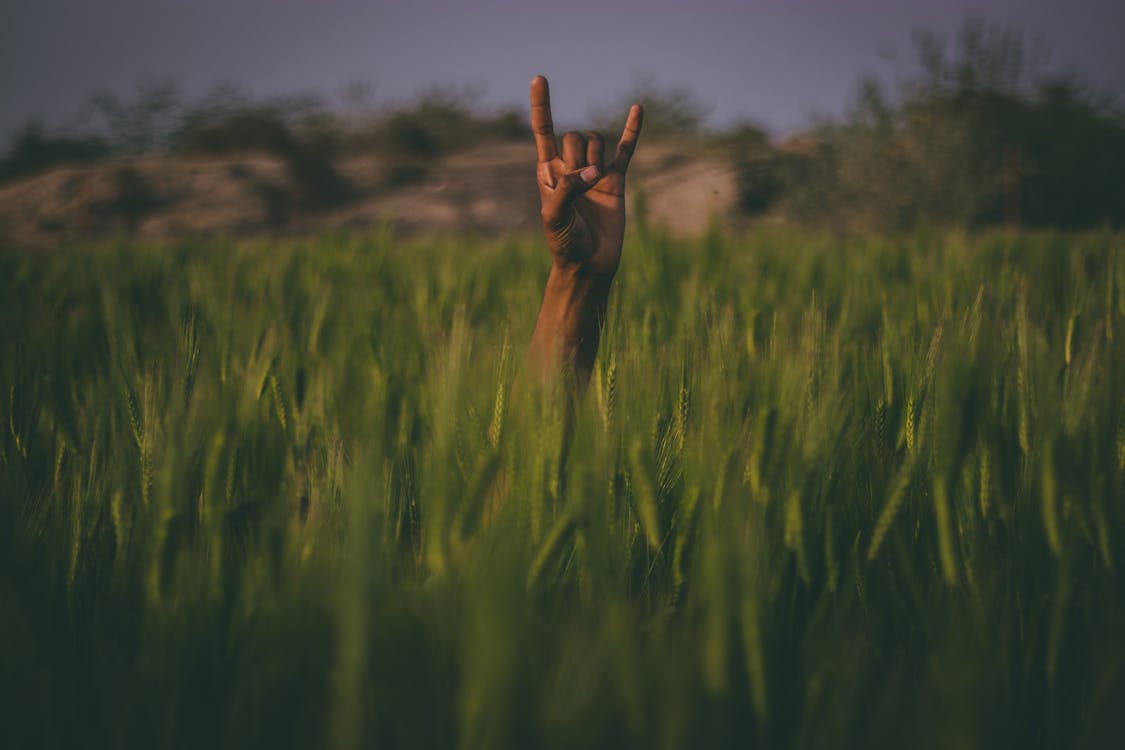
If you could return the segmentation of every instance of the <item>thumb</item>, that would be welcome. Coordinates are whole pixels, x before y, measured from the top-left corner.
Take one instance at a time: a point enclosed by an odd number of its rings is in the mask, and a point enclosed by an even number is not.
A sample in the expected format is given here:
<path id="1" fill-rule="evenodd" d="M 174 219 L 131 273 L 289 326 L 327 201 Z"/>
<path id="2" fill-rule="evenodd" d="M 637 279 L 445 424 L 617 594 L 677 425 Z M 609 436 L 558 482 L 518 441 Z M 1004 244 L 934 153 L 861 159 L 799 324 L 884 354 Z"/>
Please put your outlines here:
<path id="1" fill-rule="evenodd" d="M 562 196 L 564 201 L 568 201 L 587 191 L 601 176 L 600 170 L 593 164 L 580 170 L 563 175 L 559 177 L 556 189 Z"/>

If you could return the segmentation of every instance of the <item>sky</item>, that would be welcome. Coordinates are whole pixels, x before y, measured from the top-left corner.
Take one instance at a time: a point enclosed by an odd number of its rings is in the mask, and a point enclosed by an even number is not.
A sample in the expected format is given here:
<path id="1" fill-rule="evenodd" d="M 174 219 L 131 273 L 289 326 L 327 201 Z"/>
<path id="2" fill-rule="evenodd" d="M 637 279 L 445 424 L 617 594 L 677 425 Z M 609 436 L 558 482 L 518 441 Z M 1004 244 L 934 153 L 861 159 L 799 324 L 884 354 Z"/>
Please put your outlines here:
<path id="1" fill-rule="evenodd" d="M 0 137 L 6 143 L 19 126 L 36 116 L 55 129 L 72 122 L 92 93 L 106 90 L 127 97 L 141 81 L 175 81 L 185 99 L 199 98 L 217 83 L 234 83 L 254 97 L 315 92 L 334 103 L 349 84 L 360 84 L 377 104 L 407 101 L 419 92 L 444 84 L 478 91 L 482 108 L 526 107 L 528 82 L 538 72 L 550 78 L 556 123 L 580 127 L 595 112 L 621 101 L 640 78 L 650 76 L 661 85 L 693 89 L 715 126 L 752 119 L 777 134 L 796 131 L 818 116 L 842 114 L 862 72 L 888 76 L 912 62 L 912 30 L 923 28 L 953 34 L 968 16 L 982 17 L 1043 38 L 1052 49 L 1051 68 L 1076 72 L 1100 89 L 1125 98 L 1125 44 L 1121 43 L 1125 4 L 1122 0 L 724 0 L 667 1 L 415 0 L 45 0 L 0 0 Z"/>

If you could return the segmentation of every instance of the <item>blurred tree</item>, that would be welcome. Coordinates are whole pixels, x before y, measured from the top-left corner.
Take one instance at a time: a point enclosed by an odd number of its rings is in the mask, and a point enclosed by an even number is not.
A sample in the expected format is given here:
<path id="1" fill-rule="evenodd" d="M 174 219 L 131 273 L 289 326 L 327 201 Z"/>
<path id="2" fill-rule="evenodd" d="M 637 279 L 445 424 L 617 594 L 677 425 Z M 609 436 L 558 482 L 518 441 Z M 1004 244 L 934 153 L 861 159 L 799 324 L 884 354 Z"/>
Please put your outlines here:
<path id="1" fill-rule="evenodd" d="M 259 185 L 258 190 L 271 225 L 283 226 L 291 209 L 300 208 L 315 210 L 341 205 L 357 195 L 357 188 L 335 167 L 342 139 L 340 125 L 317 96 L 280 97 L 257 103 L 233 86 L 226 84 L 218 87 L 200 102 L 183 113 L 179 124 L 169 141 L 174 152 L 195 155 L 231 155 L 257 152 L 274 156 L 284 161 L 292 189 L 272 183 Z"/>
<path id="2" fill-rule="evenodd" d="M 92 162 L 106 157 L 110 152 L 110 146 L 104 139 L 94 136 L 48 135 L 42 121 L 33 120 L 25 125 L 16 135 L 6 157 L 0 160 L 0 181 L 26 176 L 60 164 Z"/>
<path id="3" fill-rule="evenodd" d="M 632 103 L 639 103 L 644 107 L 646 137 L 660 136 L 692 137 L 700 135 L 710 108 L 702 103 L 690 88 L 659 85 L 651 74 L 636 77 L 632 86 L 621 99 L 606 107 L 596 108 L 591 117 L 600 129 L 610 133 L 619 131 L 622 125 L 619 119 Z"/>
<path id="4" fill-rule="evenodd" d="M 123 100 L 110 92 L 102 92 L 92 97 L 89 104 L 93 118 L 101 120 L 110 142 L 116 152 L 128 155 L 145 154 L 165 150 L 169 137 L 175 129 L 181 115 L 182 106 L 177 87 L 174 83 L 165 81 L 146 81 L 137 85 L 135 98 L 131 101 Z"/>
<path id="5" fill-rule="evenodd" d="M 973 18 L 965 22 L 954 46 L 932 31 L 915 34 L 917 69 L 902 77 L 892 93 L 877 78 L 862 79 L 846 119 L 820 126 L 815 134 L 825 145 L 822 168 L 806 172 L 813 182 L 793 184 L 784 201 L 801 219 L 850 223 L 858 228 L 903 228 L 920 221 L 971 226 L 1001 223 L 1075 228 L 1104 223 L 1125 224 L 1125 123 L 1108 101 L 1092 94 L 1079 80 L 1047 75 L 1048 52 L 1041 40 L 1028 44 L 1020 33 Z M 814 193 L 819 200 L 811 201 L 801 192 Z"/>

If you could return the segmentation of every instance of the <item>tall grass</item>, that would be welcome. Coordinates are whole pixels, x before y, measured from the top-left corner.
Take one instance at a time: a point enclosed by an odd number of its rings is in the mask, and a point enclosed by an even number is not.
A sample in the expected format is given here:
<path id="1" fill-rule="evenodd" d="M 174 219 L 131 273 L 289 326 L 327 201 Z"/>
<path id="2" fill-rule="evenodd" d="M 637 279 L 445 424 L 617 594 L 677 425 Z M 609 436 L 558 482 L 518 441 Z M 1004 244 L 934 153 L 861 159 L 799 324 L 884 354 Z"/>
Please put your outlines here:
<path id="1" fill-rule="evenodd" d="M 0 739 L 6 747 L 867 747 L 1102 747 L 1118 738 L 1125 687 L 1123 579 L 1125 444 L 1125 256 L 1120 235 L 940 235 L 852 239 L 765 232 L 737 239 L 714 232 L 692 243 L 646 232 L 628 241 L 594 378 L 567 441 L 557 401 L 529 387 L 513 388 L 545 280 L 547 256 L 537 242 L 455 239 L 402 242 L 386 231 L 364 238 L 144 246 L 120 243 L 0 257 Z"/>

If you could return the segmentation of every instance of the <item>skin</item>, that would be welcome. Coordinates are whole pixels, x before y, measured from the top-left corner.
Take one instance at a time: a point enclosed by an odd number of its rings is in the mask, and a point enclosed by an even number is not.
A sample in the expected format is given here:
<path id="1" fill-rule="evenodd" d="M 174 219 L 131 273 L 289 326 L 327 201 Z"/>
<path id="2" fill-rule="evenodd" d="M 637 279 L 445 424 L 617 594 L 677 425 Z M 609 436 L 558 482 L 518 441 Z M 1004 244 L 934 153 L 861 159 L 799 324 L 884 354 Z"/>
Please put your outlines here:
<path id="1" fill-rule="evenodd" d="M 531 121 L 537 148 L 537 175 L 544 234 L 553 260 L 528 357 L 546 379 L 563 376 L 574 391 L 583 391 L 592 373 L 611 284 L 620 262 L 625 225 L 625 175 L 642 127 L 643 109 L 635 103 L 628 112 L 624 129 L 610 161 L 606 162 L 604 141 L 598 133 L 567 132 L 562 139 L 561 152 L 556 145 L 547 80 L 539 75 L 531 83 Z"/>

